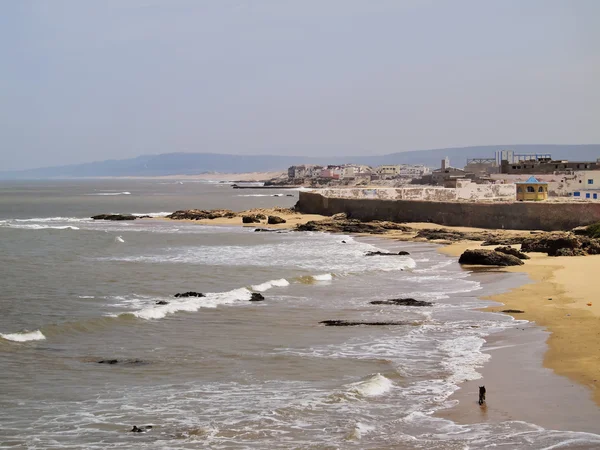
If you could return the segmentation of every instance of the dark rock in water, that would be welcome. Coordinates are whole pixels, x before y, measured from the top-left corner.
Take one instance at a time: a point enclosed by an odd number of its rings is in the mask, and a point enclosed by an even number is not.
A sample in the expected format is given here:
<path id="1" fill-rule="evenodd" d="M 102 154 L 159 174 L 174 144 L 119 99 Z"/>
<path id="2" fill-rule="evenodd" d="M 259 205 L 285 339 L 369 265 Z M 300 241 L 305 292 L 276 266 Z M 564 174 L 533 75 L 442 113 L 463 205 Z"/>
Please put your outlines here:
<path id="1" fill-rule="evenodd" d="M 345 243 L 344 244 L 348 242 L 344 241 L 346 240 L 342 240 L 341 243 Z"/>
<path id="2" fill-rule="evenodd" d="M 135 220 L 138 218 L 137 217 L 133 215 L 117 214 L 99 214 L 101 215 L 97 215 L 90 217 L 94 220 L 120 221 L 130 221 Z"/>
<path id="3" fill-rule="evenodd" d="M 286 197 L 294 197 L 294 195 L 292 194 L 286 194 Z"/>
<path id="4" fill-rule="evenodd" d="M 134 425 L 130 432 L 135 432 L 139 433 L 146 432 L 153 428 L 152 426 L 146 426 L 138 427 Z"/>
<path id="5" fill-rule="evenodd" d="M 405 251 L 401 251 L 397 253 L 393 253 L 377 251 L 370 251 L 365 254 L 365 256 L 402 256 L 409 255 L 411 254 Z"/>
<path id="6" fill-rule="evenodd" d="M 148 215 L 143 215 L 141 216 L 136 217 L 139 219 L 149 218 L 153 218 L 152 216 Z"/>
<path id="7" fill-rule="evenodd" d="M 363 325 L 368 326 L 386 326 L 390 325 L 394 326 L 409 325 L 415 325 L 411 322 L 359 322 L 340 320 L 325 320 L 318 323 L 328 326 L 359 326 Z"/>
<path id="8" fill-rule="evenodd" d="M 163 300 L 161 300 L 156 302 L 156 305 L 168 305 L 169 303 L 170 302 Z"/>
<path id="9" fill-rule="evenodd" d="M 286 223 L 286 220 L 278 216 L 270 216 L 272 215 L 268 216 L 268 221 L 267 219 L 268 224 L 279 224 Z"/>
<path id="10" fill-rule="evenodd" d="M 232 218 L 237 216 L 237 214 L 230 210 L 216 209 L 218 210 L 203 210 L 192 209 L 188 210 L 179 210 L 165 217 L 170 219 L 177 220 L 185 220 L 183 219 L 192 220 L 214 219 L 219 218 Z"/>
<path id="11" fill-rule="evenodd" d="M 410 298 L 398 298 L 400 299 L 380 300 L 371 301 L 370 304 L 377 305 L 390 305 L 411 306 L 416 306 L 420 307 L 433 306 L 433 303 L 425 301 L 417 300 Z"/>
<path id="12" fill-rule="evenodd" d="M 327 219 L 319 221 L 310 221 L 304 224 L 300 224 L 296 226 L 296 231 L 312 231 L 338 233 L 355 233 L 384 234 L 391 230 L 404 231 L 411 231 L 411 228 L 392 222 L 362 222 L 358 220 L 348 219 L 340 219 L 338 220 Z"/>
<path id="13" fill-rule="evenodd" d="M 173 296 L 179 298 L 196 297 L 205 297 L 205 295 L 201 293 L 190 291 L 189 292 L 179 293 L 178 293 Z"/>
<path id="14" fill-rule="evenodd" d="M 503 310 L 500 312 L 507 313 L 513 313 L 511 314 L 519 313 L 523 313 L 525 312 L 521 310 L 511 309 L 506 309 L 508 310 Z"/>
<path id="15" fill-rule="evenodd" d="M 496 247 L 494 251 L 510 255 L 512 255 L 520 259 L 525 260 L 530 259 L 530 257 L 522 252 L 512 247 L 508 246 L 504 246 L 500 247 Z"/>
<path id="16" fill-rule="evenodd" d="M 253 231 L 258 232 L 275 232 L 278 230 L 271 229 L 261 228 L 257 228 Z"/>
<path id="17" fill-rule="evenodd" d="M 265 300 L 265 298 L 262 294 L 258 293 L 252 293 L 249 301 L 254 302 L 261 301 Z"/>
<path id="18" fill-rule="evenodd" d="M 523 265 L 523 261 L 514 256 L 489 250 L 477 249 L 475 250 L 466 250 L 460 257 L 458 262 L 461 264 L 499 266 L 510 266 Z"/>
<path id="19" fill-rule="evenodd" d="M 141 360 L 136 359 L 130 360 L 106 359 L 108 360 L 101 360 L 97 362 L 100 364 L 106 364 L 113 365 L 117 364 L 136 365 L 144 365 L 148 364 L 148 362 Z"/>
<path id="20" fill-rule="evenodd" d="M 246 224 L 253 223 L 260 223 L 260 219 L 255 215 L 246 215 L 242 216 L 242 223 Z"/>

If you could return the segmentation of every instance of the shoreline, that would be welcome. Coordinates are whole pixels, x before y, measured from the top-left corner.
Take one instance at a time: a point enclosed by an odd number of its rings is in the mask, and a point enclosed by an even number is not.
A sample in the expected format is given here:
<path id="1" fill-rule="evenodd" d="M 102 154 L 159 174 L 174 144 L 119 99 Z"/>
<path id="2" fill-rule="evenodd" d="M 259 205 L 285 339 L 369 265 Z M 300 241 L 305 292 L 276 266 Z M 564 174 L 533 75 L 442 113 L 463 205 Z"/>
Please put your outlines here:
<path id="1" fill-rule="evenodd" d="M 600 319 L 600 300 L 594 302 L 594 288 L 590 282 L 600 268 L 600 255 L 553 257 L 537 253 L 531 253 L 523 266 L 502 267 L 504 272 L 524 274 L 529 279 L 519 286 L 502 293 L 481 298 L 499 304 L 487 307 L 482 311 L 499 313 L 504 309 L 517 309 L 525 312 L 509 314 L 517 320 L 527 320 L 539 329 L 548 333 L 545 341 L 546 349 L 543 353 L 543 368 L 550 369 L 556 374 L 587 388 L 590 398 L 600 407 Z M 302 214 L 283 210 L 270 210 L 274 214 L 286 219 L 286 223 L 277 225 L 257 224 L 241 224 L 240 217 L 192 221 L 201 224 L 239 226 L 273 229 L 292 229 L 297 225 L 310 221 L 328 219 L 327 216 Z M 450 257 L 458 257 L 464 250 L 481 248 L 481 241 L 467 241 L 463 240 L 439 247 L 438 251 Z M 411 233 L 392 231 L 385 234 L 359 234 L 365 236 L 372 236 L 401 241 L 429 242 L 436 245 L 441 242 L 417 240 Z M 403 223 L 414 230 L 442 228 L 457 231 L 493 231 L 474 228 L 442 226 L 430 223 Z M 516 231 L 506 230 L 493 230 L 508 235 Z M 270 212 L 267 210 L 254 210 L 250 212 Z"/>

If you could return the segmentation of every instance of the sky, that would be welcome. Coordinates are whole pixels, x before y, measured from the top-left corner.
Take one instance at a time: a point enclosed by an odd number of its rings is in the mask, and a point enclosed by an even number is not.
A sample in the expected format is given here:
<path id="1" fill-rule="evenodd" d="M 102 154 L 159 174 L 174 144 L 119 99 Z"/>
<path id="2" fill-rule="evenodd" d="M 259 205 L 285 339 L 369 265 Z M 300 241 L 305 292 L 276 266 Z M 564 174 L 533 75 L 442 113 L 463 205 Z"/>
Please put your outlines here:
<path id="1" fill-rule="evenodd" d="M 488 144 L 575 144 L 600 143 L 600 1 L 590 0 L 155 0 L 0 0 L 0 171 L 177 152 L 310 155 L 321 156 L 381 154 L 412 150 Z"/>

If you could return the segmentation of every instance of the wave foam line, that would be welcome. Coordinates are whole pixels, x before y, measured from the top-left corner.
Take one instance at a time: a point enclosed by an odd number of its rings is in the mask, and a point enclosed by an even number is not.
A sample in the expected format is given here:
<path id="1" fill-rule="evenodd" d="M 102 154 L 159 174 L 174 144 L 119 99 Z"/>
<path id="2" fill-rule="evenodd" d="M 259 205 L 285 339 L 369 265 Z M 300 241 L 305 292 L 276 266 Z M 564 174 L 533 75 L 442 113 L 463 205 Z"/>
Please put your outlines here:
<path id="1" fill-rule="evenodd" d="M 251 290 L 258 292 L 263 292 L 268 290 L 274 287 L 284 287 L 289 286 L 290 283 L 285 279 L 279 279 L 277 280 L 272 280 L 256 285 L 251 286 Z"/>
<path id="2" fill-rule="evenodd" d="M 131 195 L 131 193 L 127 191 L 123 191 L 125 192 L 116 192 L 100 193 L 96 193 L 88 194 L 86 195 L 95 196 L 110 196 L 127 195 Z"/>
<path id="3" fill-rule="evenodd" d="M 17 342 L 23 342 L 41 340 L 45 340 L 46 338 L 41 331 L 37 330 L 32 332 L 26 331 L 18 333 L 14 333 L 4 334 L 0 333 L 0 337 L 7 340 Z"/>
<path id="4" fill-rule="evenodd" d="M 30 224 L 25 225 L 15 224 L 9 224 L 9 227 L 17 229 L 34 230 L 54 229 L 57 230 L 68 230 L 66 229 L 74 230 L 78 230 L 81 228 L 74 226 L 52 226 L 48 225 Z"/>
<path id="5" fill-rule="evenodd" d="M 243 301 L 249 301 L 251 297 L 252 292 L 245 288 L 241 288 L 230 291 L 219 293 L 207 293 L 205 297 L 192 297 L 181 300 L 171 300 L 169 304 L 165 305 L 156 305 L 136 311 L 121 314 L 131 314 L 137 317 L 145 320 L 162 319 L 168 315 L 183 311 L 190 312 L 195 312 L 202 308 L 215 308 L 220 305 L 231 304 Z"/>

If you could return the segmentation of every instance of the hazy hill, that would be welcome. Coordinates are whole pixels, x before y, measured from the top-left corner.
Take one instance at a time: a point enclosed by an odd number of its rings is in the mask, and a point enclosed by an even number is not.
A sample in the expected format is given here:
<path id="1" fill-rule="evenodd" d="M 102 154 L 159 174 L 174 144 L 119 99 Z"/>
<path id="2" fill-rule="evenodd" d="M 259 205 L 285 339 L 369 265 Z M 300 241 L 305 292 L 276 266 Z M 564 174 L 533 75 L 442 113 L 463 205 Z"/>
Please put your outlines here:
<path id="1" fill-rule="evenodd" d="M 497 150 L 510 149 L 518 153 L 551 153 L 554 158 L 576 160 L 595 160 L 600 157 L 600 143 L 589 145 L 507 145 L 479 146 L 402 152 L 385 155 L 368 155 L 357 157 L 329 157 L 323 158 L 299 156 L 237 155 L 206 153 L 172 153 L 156 155 L 146 155 L 124 160 L 111 160 L 81 164 L 7 172 L 0 172 L 0 178 L 9 179 L 117 176 L 195 175 L 210 172 L 235 173 L 283 170 L 294 164 L 321 164 L 352 163 L 366 164 L 374 166 L 385 164 L 422 164 L 435 168 L 439 167 L 441 159 L 448 156 L 452 166 L 463 167 L 468 158 L 491 158 Z"/>

